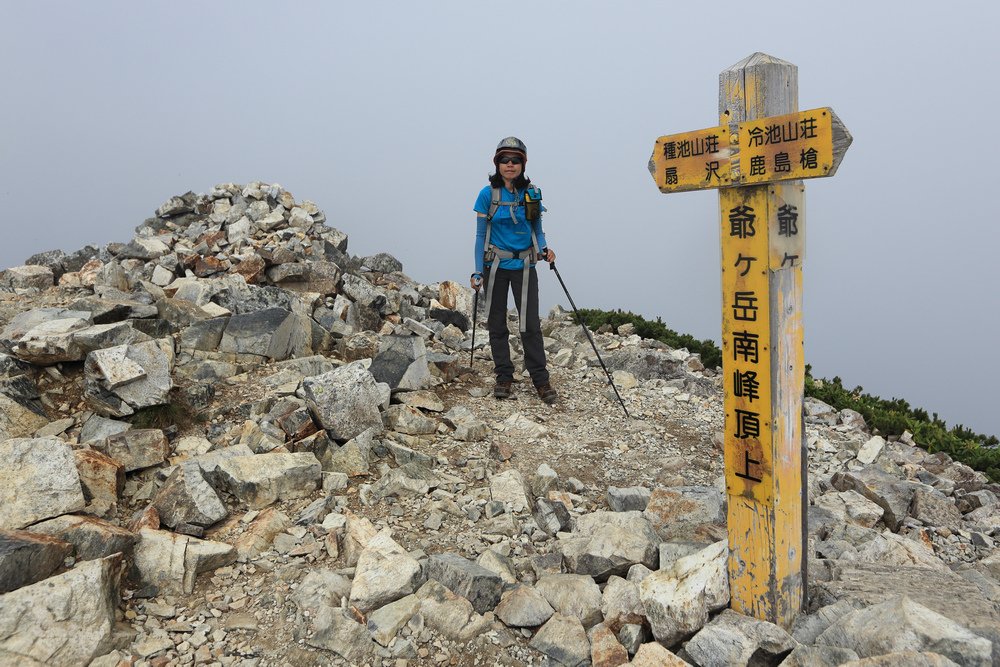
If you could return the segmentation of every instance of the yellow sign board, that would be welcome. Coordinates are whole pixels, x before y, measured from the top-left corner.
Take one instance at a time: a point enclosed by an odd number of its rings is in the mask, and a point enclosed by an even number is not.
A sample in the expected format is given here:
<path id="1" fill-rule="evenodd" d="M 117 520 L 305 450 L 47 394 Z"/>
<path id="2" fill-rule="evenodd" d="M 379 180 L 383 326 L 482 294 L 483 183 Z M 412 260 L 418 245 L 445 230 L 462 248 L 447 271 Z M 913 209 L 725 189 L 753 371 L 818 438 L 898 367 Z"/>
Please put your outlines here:
<path id="1" fill-rule="evenodd" d="M 720 191 L 722 250 L 722 295 L 723 299 L 722 346 L 725 419 L 724 450 L 727 493 L 732 496 L 741 496 L 766 504 L 771 502 L 773 493 L 772 408 L 770 332 L 768 194 L 767 188 L 729 188 Z"/>
<path id="2" fill-rule="evenodd" d="M 721 126 L 657 138 L 650 162 L 650 170 L 660 190 L 665 193 L 724 187 L 732 185 L 731 165 L 730 132 L 727 126 Z"/>
<path id="3" fill-rule="evenodd" d="M 732 179 L 743 185 L 826 176 L 835 165 L 833 138 L 833 114 L 831 108 L 825 107 L 812 110 L 739 123 L 738 135 L 739 159 L 733 162 Z"/>

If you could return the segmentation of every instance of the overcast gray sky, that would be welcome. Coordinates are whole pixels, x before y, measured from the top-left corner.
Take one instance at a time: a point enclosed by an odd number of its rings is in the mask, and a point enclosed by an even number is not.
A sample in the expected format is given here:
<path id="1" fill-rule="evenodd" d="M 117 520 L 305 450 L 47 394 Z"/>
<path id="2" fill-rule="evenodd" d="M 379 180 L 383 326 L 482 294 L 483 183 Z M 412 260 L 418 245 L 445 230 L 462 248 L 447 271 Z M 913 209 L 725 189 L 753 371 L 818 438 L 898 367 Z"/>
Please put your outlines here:
<path id="1" fill-rule="evenodd" d="M 808 181 L 804 309 L 806 358 L 818 376 L 836 376 L 886 398 L 896 396 L 981 432 L 1000 433 L 995 387 L 1000 375 L 996 257 L 1000 244 L 993 179 L 995 133 L 998 2 L 703 3 L 562 1 L 534 2 L 35 2 L 2 0 L 0 128 L 0 266 L 15 266 L 37 251 L 127 240 L 161 202 L 188 189 L 203 193 L 219 182 L 275 181 L 326 210 L 329 223 L 349 234 L 352 254 L 392 253 L 418 281 L 465 280 L 472 269 L 473 203 L 485 180 L 497 140 L 514 133 L 529 146 L 528 175 L 542 187 L 548 211 L 544 226 L 562 273 L 578 306 L 629 309 L 701 338 L 720 338 L 718 195 L 714 191 L 660 195 L 645 167 L 656 137 L 717 124 L 718 72 L 758 50 L 799 65 L 799 108 L 832 106 L 856 138 L 835 177 Z M 542 307 L 567 303 L 553 274 L 542 268 Z"/>

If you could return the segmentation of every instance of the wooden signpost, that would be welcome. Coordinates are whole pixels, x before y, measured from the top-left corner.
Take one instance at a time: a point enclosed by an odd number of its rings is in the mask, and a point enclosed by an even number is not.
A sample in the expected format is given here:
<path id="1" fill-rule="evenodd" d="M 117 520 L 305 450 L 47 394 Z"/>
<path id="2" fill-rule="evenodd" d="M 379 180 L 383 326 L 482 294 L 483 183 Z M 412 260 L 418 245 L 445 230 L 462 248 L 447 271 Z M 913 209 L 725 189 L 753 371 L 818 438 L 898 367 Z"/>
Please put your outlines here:
<path id="1" fill-rule="evenodd" d="M 805 255 L 804 178 L 833 176 L 853 139 L 830 107 L 798 112 L 796 65 L 757 52 L 720 73 L 719 126 L 658 138 L 648 168 L 662 193 L 719 188 L 722 273 L 722 337 L 725 428 L 724 449 L 728 508 L 729 572 L 732 609 L 788 628 L 803 602 L 805 562 L 805 458 L 801 417 L 804 386 L 802 307 L 802 267 Z"/>

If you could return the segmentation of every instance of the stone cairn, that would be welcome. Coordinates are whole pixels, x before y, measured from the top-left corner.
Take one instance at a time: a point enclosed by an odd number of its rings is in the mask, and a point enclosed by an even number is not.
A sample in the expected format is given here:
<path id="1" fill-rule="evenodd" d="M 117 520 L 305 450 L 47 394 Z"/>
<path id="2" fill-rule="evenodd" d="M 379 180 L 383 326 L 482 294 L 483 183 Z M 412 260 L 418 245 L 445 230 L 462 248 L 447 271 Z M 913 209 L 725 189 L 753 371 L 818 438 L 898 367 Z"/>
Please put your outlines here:
<path id="1" fill-rule="evenodd" d="M 470 369 L 472 291 L 455 282 L 418 284 L 392 255 L 349 256 L 347 235 L 325 224 L 325 213 L 275 184 L 251 183 L 173 197 L 143 223 L 130 243 L 43 253 L 0 274 L 0 665 L 392 665 L 786 665 L 1000 665 L 1000 488 L 972 469 L 920 448 L 909 434 L 888 440 L 870 431 L 859 414 L 806 400 L 809 472 L 809 604 L 790 630 L 729 611 L 724 482 L 721 476 L 721 377 L 690 353 L 637 337 L 629 325 L 596 334 L 634 419 L 618 414 L 581 329 L 558 307 L 543 322 L 546 347 L 563 402 L 550 409 L 524 389 L 512 402 L 491 399 L 486 331 L 477 333 L 477 370 Z"/>

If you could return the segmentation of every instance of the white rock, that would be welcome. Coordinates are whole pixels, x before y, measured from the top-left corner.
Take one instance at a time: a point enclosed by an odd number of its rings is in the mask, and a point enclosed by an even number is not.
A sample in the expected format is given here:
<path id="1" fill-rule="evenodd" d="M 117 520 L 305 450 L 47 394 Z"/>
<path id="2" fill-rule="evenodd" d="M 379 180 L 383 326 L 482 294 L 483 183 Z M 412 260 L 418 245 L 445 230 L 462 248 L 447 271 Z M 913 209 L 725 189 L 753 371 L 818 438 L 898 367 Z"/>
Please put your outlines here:
<path id="1" fill-rule="evenodd" d="M 524 479 L 515 468 L 493 476 L 490 482 L 490 492 L 492 500 L 510 504 L 514 512 L 524 511 L 528 506 L 528 501 L 525 491 Z"/>
<path id="2" fill-rule="evenodd" d="M 856 457 L 859 462 L 866 464 L 870 464 L 874 462 L 882 451 L 885 445 L 885 440 L 880 436 L 874 436 L 861 446 Z"/>
<path id="3" fill-rule="evenodd" d="M 384 530 L 371 539 L 359 558 L 349 600 L 362 611 L 369 611 L 399 599 L 414 592 L 420 570 L 420 564 L 392 539 L 390 531 Z"/>
<path id="4" fill-rule="evenodd" d="M 682 638 L 695 632 L 706 623 L 710 612 L 723 608 L 728 604 L 730 596 L 727 571 L 728 543 L 723 539 L 694 554 L 680 558 L 665 569 L 650 574 L 639 584 L 640 598 L 646 611 L 655 638 L 665 645 L 673 645 Z"/>
<path id="5" fill-rule="evenodd" d="M 118 585 L 122 568 L 121 556 L 117 554 L 103 559 L 84 561 L 72 570 L 0 596 L 0 665 L 42 664 L 54 667 L 85 665 L 114 649 L 113 632 L 116 620 L 115 615 L 119 601 Z"/>
<path id="6" fill-rule="evenodd" d="M 14 438 L 0 442 L 0 529 L 18 529 L 41 520 L 80 510 L 86 505 L 79 475 L 71 448 L 57 438 Z"/>

